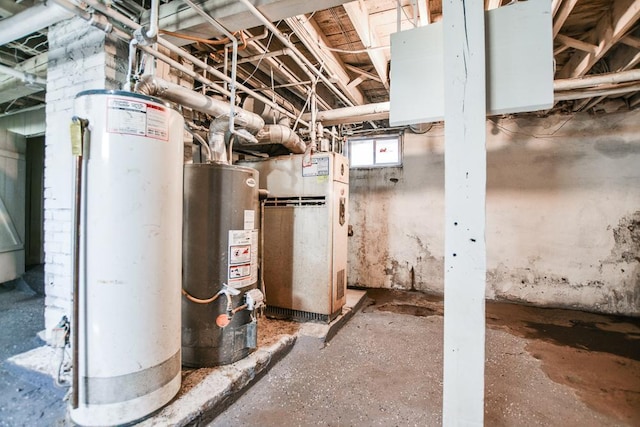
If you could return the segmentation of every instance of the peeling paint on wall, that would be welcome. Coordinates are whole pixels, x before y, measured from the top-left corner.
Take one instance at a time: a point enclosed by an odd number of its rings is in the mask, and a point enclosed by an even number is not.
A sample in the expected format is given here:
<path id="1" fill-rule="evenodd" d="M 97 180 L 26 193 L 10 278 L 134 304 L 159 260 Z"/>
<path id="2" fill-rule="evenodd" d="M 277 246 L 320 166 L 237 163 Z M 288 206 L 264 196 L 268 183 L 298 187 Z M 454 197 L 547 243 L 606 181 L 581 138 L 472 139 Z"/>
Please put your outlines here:
<path id="1" fill-rule="evenodd" d="M 536 118 L 495 119 L 489 123 L 487 145 L 487 297 L 543 306 L 572 308 L 616 314 L 640 315 L 640 136 L 640 110 L 604 116 L 577 115 Z M 405 134 L 403 168 L 351 170 L 351 224 L 355 233 L 348 243 L 359 249 L 349 254 L 349 285 L 420 290 L 443 293 L 444 205 L 444 161 L 442 127 L 435 126 L 424 135 Z"/>

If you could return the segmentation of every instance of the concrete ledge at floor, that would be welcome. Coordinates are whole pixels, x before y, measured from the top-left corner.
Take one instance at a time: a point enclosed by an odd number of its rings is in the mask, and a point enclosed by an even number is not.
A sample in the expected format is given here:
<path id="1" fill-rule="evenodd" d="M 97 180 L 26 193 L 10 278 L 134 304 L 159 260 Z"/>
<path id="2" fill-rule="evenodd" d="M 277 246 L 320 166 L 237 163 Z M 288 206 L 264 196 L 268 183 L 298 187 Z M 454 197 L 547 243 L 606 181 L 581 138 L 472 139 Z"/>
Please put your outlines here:
<path id="1" fill-rule="evenodd" d="M 245 358 L 232 364 L 213 368 L 192 370 L 191 374 L 202 377 L 191 381 L 189 375 L 185 376 L 183 371 L 183 385 L 177 397 L 158 412 L 137 425 L 142 426 L 183 426 L 206 423 L 212 420 L 231 404 L 250 385 L 261 377 L 276 363 L 289 352 L 296 340 L 296 336 L 292 335 L 281 336 L 277 342 L 267 347 L 260 348 Z"/>
<path id="2" fill-rule="evenodd" d="M 300 325 L 299 335 L 307 337 L 317 338 L 322 343 L 330 341 L 340 329 L 361 307 L 366 297 L 366 291 L 351 289 L 347 289 L 346 294 L 346 302 L 342 309 L 342 313 L 336 317 L 333 321 L 328 324 L 314 323 L 304 323 Z"/>
<path id="3" fill-rule="evenodd" d="M 341 314 L 329 324 L 302 323 L 287 331 L 274 342 L 260 347 L 254 352 L 245 358 L 232 364 L 213 368 L 183 369 L 182 387 L 177 396 L 167 405 L 138 424 L 142 426 L 182 426 L 205 423 L 213 419 L 237 399 L 246 388 L 256 381 L 292 349 L 298 336 L 315 338 L 322 344 L 330 340 L 337 332 L 357 311 L 365 300 L 366 291 L 348 290 L 346 303 Z M 34 371 L 55 378 L 60 361 L 61 350 L 46 345 L 8 359 L 7 362 L 25 370 Z"/>

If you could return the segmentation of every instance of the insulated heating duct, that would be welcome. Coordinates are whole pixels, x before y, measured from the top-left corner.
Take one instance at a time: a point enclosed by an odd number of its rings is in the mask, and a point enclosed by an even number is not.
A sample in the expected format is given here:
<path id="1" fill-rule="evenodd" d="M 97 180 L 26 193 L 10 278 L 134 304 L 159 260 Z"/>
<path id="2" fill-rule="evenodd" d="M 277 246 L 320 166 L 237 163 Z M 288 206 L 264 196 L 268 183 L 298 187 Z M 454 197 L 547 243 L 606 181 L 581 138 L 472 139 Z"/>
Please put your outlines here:
<path id="1" fill-rule="evenodd" d="M 256 135 L 259 144 L 262 143 L 281 144 L 290 151 L 295 154 L 300 154 L 305 153 L 306 147 L 305 143 L 300 138 L 293 130 L 283 125 L 273 124 L 269 125 L 265 125 L 261 131 Z"/>
<path id="2" fill-rule="evenodd" d="M 212 149 L 212 160 L 225 163 L 222 156 L 223 150 L 219 149 L 224 140 L 223 133 L 229 130 L 228 117 L 230 105 L 223 101 L 218 100 L 156 77 L 152 76 L 143 76 L 136 86 L 136 92 L 147 95 L 159 97 L 217 118 L 211 124 L 209 135 L 209 144 Z M 280 144 L 293 153 L 298 154 L 305 153 L 306 145 L 294 131 L 287 126 L 276 124 L 265 125 L 263 118 L 258 114 L 236 107 L 234 120 L 237 127 L 244 129 L 257 138 L 258 142 L 255 147 L 265 144 Z"/>
<path id="3" fill-rule="evenodd" d="M 187 107 L 200 112 L 216 117 L 224 116 L 229 114 L 230 104 L 201 94 L 189 89 L 153 76 L 143 76 L 136 86 L 136 92 L 147 95 L 159 97 L 164 99 Z M 237 107 L 234 109 L 235 115 L 234 119 L 236 127 L 245 129 L 252 134 L 255 134 L 263 128 L 264 124 L 264 120 L 258 115 Z"/>

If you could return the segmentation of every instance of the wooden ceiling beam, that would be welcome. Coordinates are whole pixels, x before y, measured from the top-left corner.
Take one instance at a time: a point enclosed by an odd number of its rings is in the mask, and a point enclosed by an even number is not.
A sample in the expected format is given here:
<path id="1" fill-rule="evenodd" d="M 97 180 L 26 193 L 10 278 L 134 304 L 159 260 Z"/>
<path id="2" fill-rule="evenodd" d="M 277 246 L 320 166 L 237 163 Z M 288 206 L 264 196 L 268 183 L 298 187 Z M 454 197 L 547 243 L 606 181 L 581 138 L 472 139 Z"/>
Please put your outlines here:
<path id="1" fill-rule="evenodd" d="M 363 44 L 367 48 L 375 48 L 380 46 L 375 33 L 374 29 L 370 27 L 368 10 L 362 10 L 360 2 L 351 2 L 351 3 L 342 4 L 346 12 Z M 389 90 L 387 70 L 387 60 L 383 51 L 379 49 L 370 49 L 366 51 L 372 63 L 385 88 Z"/>
<path id="2" fill-rule="evenodd" d="M 621 43 L 636 49 L 640 50 L 640 38 L 631 35 L 627 35 L 620 40 Z"/>
<path id="3" fill-rule="evenodd" d="M 598 46 L 596 53 L 577 51 L 558 73 L 557 78 L 567 78 L 583 76 L 619 41 L 640 18 L 640 0 L 618 0 L 611 3 L 611 8 L 607 14 L 601 19 L 593 32 L 593 36 L 588 41 Z"/>
<path id="4" fill-rule="evenodd" d="M 595 54 L 598 50 L 598 46 L 567 36 L 559 34 L 554 38 L 564 45 L 570 47 L 580 50 L 584 52 Z"/>
<path id="5" fill-rule="evenodd" d="M 382 83 L 380 77 L 375 74 L 369 72 L 356 67 L 349 64 L 345 64 L 346 69 L 372 80 Z"/>
<path id="6" fill-rule="evenodd" d="M 614 51 L 607 58 L 610 72 L 618 72 L 633 69 L 640 61 L 640 50 L 626 45 L 618 45 Z"/>
<path id="7" fill-rule="evenodd" d="M 308 19 L 304 16 L 297 16 L 284 20 L 310 53 L 322 63 L 325 71 L 331 76 L 335 76 L 338 88 L 356 105 L 361 105 L 366 101 L 362 92 L 356 85 L 350 85 L 350 77 L 346 71 L 344 63 L 336 53 L 330 50 L 330 43 L 312 18 Z"/>
<path id="8" fill-rule="evenodd" d="M 490 10 L 495 9 L 501 6 L 502 0 L 486 0 L 485 3 L 485 8 L 486 10 Z"/>
<path id="9" fill-rule="evenodd" d="M 558 8 L 554 14 L 553 25 L 553 36 L 556 37 L 559 33 L 566 20 L 576 4 L 577 4 L 578 0 L 565 0 L 563 1 L 558 1 L 555 6 Z"/>
<path id="10" fill-rule="evenodd" d="M 429 5 L 429 0 L 416 0 L 417 2 L 419 21 L 420 26 L 428 25 L 432 22 L 430 10 Z"/>
<path id="11" fill-rule="evenodd" d="M 555 17 L 559 8 L 562 3 L 562 0 L 552 0 L 551 10 L 552 12 L 552 16 Z"/>

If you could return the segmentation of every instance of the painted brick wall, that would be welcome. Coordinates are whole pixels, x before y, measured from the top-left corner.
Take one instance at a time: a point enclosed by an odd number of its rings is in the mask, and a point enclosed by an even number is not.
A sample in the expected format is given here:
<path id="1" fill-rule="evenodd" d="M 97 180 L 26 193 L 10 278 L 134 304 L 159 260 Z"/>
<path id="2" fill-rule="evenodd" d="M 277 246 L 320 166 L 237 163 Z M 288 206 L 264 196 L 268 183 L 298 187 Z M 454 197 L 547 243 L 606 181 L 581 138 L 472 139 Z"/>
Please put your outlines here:
<path id="1" fill-rule="evenodd" d="M 71 311 L 72 233 L 72 215 L 74 163 L 70 152 L 69 127 L 73 113 L 74 97 L 79 92 L 91 89 L 119 89 L 126 73 L 126 60 L 129 50 L 126 44 L 92 27 L 79 18 L 73 18 L 51 27 L 48 34 L 49 48 L 49 60 L 47 80 L 46 111 L 44 218 L 45 284 L 45 325 L 48 335 L 64 314 L 69 315 Z"/>

